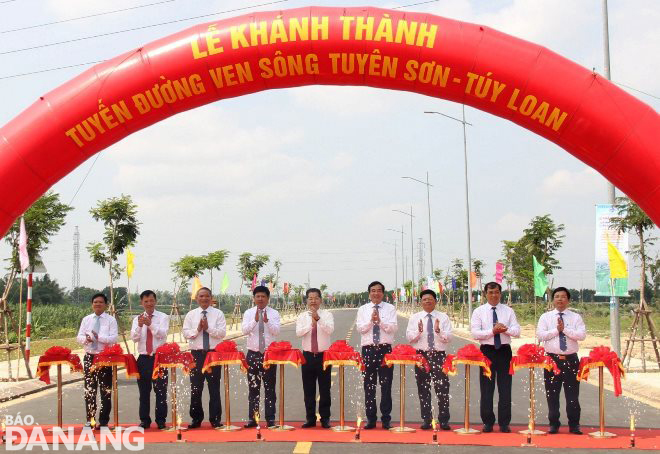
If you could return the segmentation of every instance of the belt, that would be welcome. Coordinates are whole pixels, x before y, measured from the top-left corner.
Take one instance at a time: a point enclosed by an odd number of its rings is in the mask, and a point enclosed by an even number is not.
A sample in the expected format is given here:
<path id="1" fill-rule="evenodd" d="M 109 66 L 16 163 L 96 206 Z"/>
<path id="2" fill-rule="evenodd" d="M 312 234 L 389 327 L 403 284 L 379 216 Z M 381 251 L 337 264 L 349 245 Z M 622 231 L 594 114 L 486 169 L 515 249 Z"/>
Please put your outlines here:
<path id="1" fill-rule="evenodd" d="M 371 344 L 365 345 L 362 347 L 373 348 L 380 348 L 388 346 L 391 346 L 391 344 L 387 343 L 382 343 L 378 344 Z"/>
<path id="2" fill-rule="evenodd" d="M 548 353 L 548 355 L 557 357 L 557 359 L 561 360 L 565 360 L 572 357 L 577 356 L 577 353 L 567 354 L 562 354 Z"/>
<path id="3" fill-rule="evenodd" d="M 155 352 L 151 354 L 141 353 L 138 355 L 141 356 L 151 357 L 155 356 Z"/>
<path id="4" fill-rule="evenodd" d="M 322 356 L 323 356 L 324 352 L 320 352 L 314 353 L 310 351 L 307 351 L 303 350 L 303 354 L 315 356 L 313 357 Z"/>
<path id="5" fill-rule="evenodd" d="M 195 349 L 194 349 L 190 351 L 193 352 L 197 352 L 208 353 L 210 351 L 214 351 L 212 350 Z"/>

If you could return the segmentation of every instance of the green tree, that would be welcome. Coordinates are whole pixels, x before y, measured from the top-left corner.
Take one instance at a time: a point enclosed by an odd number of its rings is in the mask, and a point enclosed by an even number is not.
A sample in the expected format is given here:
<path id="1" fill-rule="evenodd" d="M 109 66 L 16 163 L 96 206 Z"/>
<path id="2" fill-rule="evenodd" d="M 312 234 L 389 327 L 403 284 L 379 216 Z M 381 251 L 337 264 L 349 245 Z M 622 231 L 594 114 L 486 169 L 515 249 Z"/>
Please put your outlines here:
<path id="1" fill-rule="evenodd" d="M 173 293 L 175 301 L 179 299 L 179 295 L 182 290 L 187 288 L 188 284 L 193 277 L 197 277 L 207 268 L 207 261 L 205 257 L 186 255 L 170 265 L 175 276 L 173 280 L 174 282 L 174 288 Z M 192 297 L 189 301 L 189 307 L 192 307 Z"/>
<path id="2" fill-rule="evenodd" d="M 74 295 L 77 295 L 78 300 L 81 305 L 87 305 L 91 304 L 91 299 L 93 295 L 100 291 L 97 289 L 81 286 L 76 288 L 71 290 L 71 291 L 68 295 L 68 299 L 71 303 L 75 303 Z"/>
<path id="3" fill-rule="evenodd" d="M 250 252 L 246 252 L 239 255 L 238 268 L 239 274 L 243 285 L 244 283 L 249 290 L 254 276 L 258 275 L 259 271 L 270 259 L 269 255 L 257 255 L 253 256 Z"/>
<path id="4" fill-rule="evenodd" d="M 119 279 L 124 268 L 117 263 L 119 255 L 124 253 L 126 248 L 134 245 L 138 235 L 140 223 L 137 219 L 137 207 L 128 195 L 120 196 L 98 201 L 96 207 L 90 209 L 90 213 L 95 221 L 101 221 L 105 228 L 102 242 L 90 242 L 87 247 L 93 262 L 98 264 L 108 269 L 110 302 L 111 311 L 114 310 L 115 301 L 114 288 L 114 280 Z"/>
<path id="5" fill-rule="evenodd" d="M 229 253 L 227 250 L 218 250 L 209 253 L 202 258 L 205 262 L 204 269 L 209 271 L 210 275 L 210 288 L 213 293 L 213 270 L 219 270 L 224 263 Z"/>
<path id="6" fill-rule="evenodd" d="M 640 286 L 640 304 L 644 307 L 646 303 L 644 293 L 646 286 L 646 278 L 647 262 L 650 258 L 647 254 L 647 248 L 653 245 L 656 238 L 645 236 L 645 232 L 654 228 L 655 225 L 645 212 L 633 201 L 626 197 L 617 197 L 615 206 L 618 216 L 611 219 L 611 225 L 620 232 L 634 231 L 638 238 L 639 244 L 632 246 L 630 250 L 631 255 L 641 261 Z"/>
<path id="7" fill-rule="evenodd" d="M 61 203 L 59 194 L 52 191 L 48 191 L 30 206 L 23 215 L 27 236 L 27 250 L 31 266 L 39 265 L 39 254 L 46 249 L 50 242 L 50 238 L 58 232 L 64 224 L 67 213 L 72 210 L 71 206 Z M 20 218 L 17 218 L 4 237 L 11 249 L 11 255 L 9 259 L 8 275 L 2 297 L 5 302 L 17 274 L 20 274 L 19 251 Z"/>
<path id="8" fill-rule="evenodd" d="M 64 288 L 59 285 L 56 280 L 50 278 L 49 274 L 46 273 L 43 277 L 37 277 L 33 282 L 33 302 L 36 304 L 51 305 L 64 303 L 65 293 Z"/>

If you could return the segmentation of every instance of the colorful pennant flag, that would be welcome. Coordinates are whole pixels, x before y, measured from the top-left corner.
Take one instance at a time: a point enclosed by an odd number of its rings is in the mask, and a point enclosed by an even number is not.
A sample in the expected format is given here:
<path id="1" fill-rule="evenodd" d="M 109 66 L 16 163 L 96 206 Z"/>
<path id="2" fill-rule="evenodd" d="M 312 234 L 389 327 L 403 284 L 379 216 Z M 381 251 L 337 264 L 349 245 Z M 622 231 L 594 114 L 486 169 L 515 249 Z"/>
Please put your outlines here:
<path id="1" fill-rule="evenodd" d="M 539 297 L 543 297 L 548 287 L 548 281 L 546 275 L 545 277 L 544 268 L 537 260 L 535 256 L 533 256 L 534 280 L 534 288 L 535 296 Z"/>
<path id="2" fill-rule="evenodd" d="M 452 290 L 456 290 L 457 286 L 456 288 L 456 281 L 454 277 L 453 276 L 451 280 L 452 286 Z"/>
<path id="3" fill-rule="evenodd" d="M 608 248 L 608 255 L 610 271 L 610 279 L 627 278 L 628 274 L 626 262 L 621 252 L 617 249 L 615 245 L 608 240 L 607 244 Z"/>
<path id="4" fill-rule="evenodd" d="M 497 261 L 496 265 L 495 278 L 495 282 L 501 284 L 503 279 L 503 275 L 504 267 L 503 263 Z"/>
<path id="5" fill-rule="evenodd" d="M 221 286 L 221 293 L 224 294 L 227 290 L 229 286 L 229 278 L 227 273 L 225 271 Z"/>
<path id="6" fill-rule="evenodd" d="M 135 257 L 131 250 L 127 248 L 126 259 L 126 270 L 127 276 L 129 279 L 132 277 L 134 270 L 134 257 Z"/>
<path id="7" fill-rule="evenodd" d="M 290 287 L 288 282 L 285 282 L 283 286 L 283 293 L 286 295 L 288 295 L 290 291 Z"/>
<path id="8" fill-rule="evenodd" d="M 196 275 L 193 280 L 191 295 L 191 300 L 194 300 L 198 291 L 198 290 L 202 288 L 202 284 L 200 280 Z"/>
<path id="9" fill-rule="evenodd" d="M 478 280 L 477 277 L 476 272 L 472 271 L 470 273 L 470 286 L 471 288 L 475 288 L 477 285 Z"/>
<path id="10" fill-rule="evenodd" d="M 253 292 L 257 285 L 257 274 L 255 273 L 253 277 L 252 283 L 251 286 L 251 292 L 252 290 Z"/>
<path id="11" fill-rule="evenodd" d="M 21 271 L 27 269 L 30 265 L 29 261 L 29 257 L 27 249 L 27 242 L 28 240 L 24 220 L 21 216 L 19 235 L 19 258 Z"/>

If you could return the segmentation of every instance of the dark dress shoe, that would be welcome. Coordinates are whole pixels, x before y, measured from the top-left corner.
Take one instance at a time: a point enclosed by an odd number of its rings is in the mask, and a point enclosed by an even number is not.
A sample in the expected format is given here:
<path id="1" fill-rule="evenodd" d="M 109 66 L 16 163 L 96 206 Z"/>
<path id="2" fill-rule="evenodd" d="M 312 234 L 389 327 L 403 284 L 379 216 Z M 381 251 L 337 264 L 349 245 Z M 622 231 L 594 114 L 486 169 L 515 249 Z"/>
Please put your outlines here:
<path id="1" fill-rule="evenodd" d="M 493 426 L 488 424 L 484 424 L 482 428 L 482 432 L 485 433 L 491 433 L 493 430 Z"/>
<path id="2" fill-rule="evenodd" d="M 331 427 L 331 425 L 329 421 L 327 420 L 322 420 L 321 423 L 321 427 L 325 429 L 330 429 Z"/>
<path id="3" fill-rule="evenodd" d="M 388 430 L 392 427 L 390 422 L 382 422 L 381 425 L 383 429 Z"/>
<path id="4" fill-rule="evenodd" d="M 553 425 L 552 425 L 549 427 L 548 434 L 557 434 L 559 431 L 559 426 Z"/>
<path id="5" fill-rule="evenodd" d="M 429 422 L 425 421 L 424 423 L 420 425 L 420 429 L 423 430 L 431 430 L 432 428 L 432 424 Z"/>
<path id="6" fill-rule="evenodd" d="M 509 425 L 503 425 L 505 426 L 500 426 L 500 432 L 503 433 L 511 433 L 511 429 Z"/>
<path id="7" fill-rule="evenodd" d="M 366 430 L 370 430 L 376 428 L 376 422 L 374 421 L 372 422 L 368 422 L 363 428 Z"/>
<path id="8" fill-rule="evenodd" d="M 202 421 L 192 421 L 192 422 L 188 424 L 187 428 L 190 429 L 196 429 L 201 427 L 202 423 Z"/>
<path id="9" fill-rule="evenodd" d="M 582 435 L 583 433 L 580 428 L 580 426 L 574 426 L 576 427 L 571 427 L 569 430 L 570 433 L 578 435 Z"/>
<path id="10" fill-rule="evenodd" d="M 144 429 L 149 429 L 151 424 L 152 423 L 142 422 L 138 426 Z"/>
<path id="11" fill-rule="evenodd" d="M 210 423 L 212 428 L 220 428 L 224 426 L 225 425 L 221 422 L 212 422 Z"/>
<path id="12" fill-rule="evenodd" d="M 447 423 L 444 423 L 440 425 L 441 430 L 443 430 L 447 431 L 451 430 L 451 426 Z"/>
<path id="13" fill-rule="evenodd" d="M 302 424 L 301 428 L 308 428 L 315 427 L 316 425 L 316 421 L 308 421 L 303 424 Z"/>
<path id="14" fill-rule="evenodd" d="M 269 420 L 271 421 L 267 421 L 267 426 L 268 428 L 275 427 L 276 425 L 274 421 L 275 420 Z"/>
<path id="15" fill-rule="evenodd" d="M 257 427 L 257 423 L 254 421 L 249 421 L 248 423 L 244 424 L 243 428 L 253 428 Z"/>
<path id="16" fill-rule="evenodd" d="M 166 429 L 166 424 L 163 422 L 159 422 L 158 424 L 157 422 L 157 427 L 159 430 L 163 430 Z"/>

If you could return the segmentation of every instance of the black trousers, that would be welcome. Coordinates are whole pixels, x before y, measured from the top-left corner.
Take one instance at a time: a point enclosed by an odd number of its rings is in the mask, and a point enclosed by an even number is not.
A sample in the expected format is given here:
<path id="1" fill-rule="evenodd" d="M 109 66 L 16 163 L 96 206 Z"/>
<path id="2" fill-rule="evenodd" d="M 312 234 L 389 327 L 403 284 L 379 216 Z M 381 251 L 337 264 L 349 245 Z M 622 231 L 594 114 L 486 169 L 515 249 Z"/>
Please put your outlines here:
<path id="1" fill-rule="evenodd" d="M 95 355 L 86 353 L 83 360 L 84 374 L 84 395 L 86 407 L 86 420 L 89 421 L 96 417 L 97 405 L 97 389 L 99 390 L 101 403 L 97 422 L 101 425 L 107 425 L 110 419 L 112 386 L 112 367 L 103 367 L 93 372 L 90 371 L 93 361 Z"/>
<path id="2" fill-rule="evenodd" d="M 275 420 L 276 393 L 275 393 L 277 365 L 271 365 L 268 369 L 264 369 L 263 364 L 264 354 L 256 351 L 248 350 L 246 357 L 248 368 L 249 402 L 248 417 L 248 421 L 254 421 L 255 412 L 259 412 L 260 394 L 261 384 L 263 380 L 264 393 L 265 419 L 269 423 Z"/>
<path id="3" fill-rule="evenodd" d="M 449 409 L 449 378 L 441 369 L 447 354 L 443 351 L 429 351 L 417 350 L 417 353 L 423 355 L 429 363 L 430 369 L 429 373 L 422 369 L 415 367 L 415 375 L 420 402 L 421 417 L 424 422 L 431 422 L 433 413 L 432 404 L 431 385 L 433 385 L 439 404 L 438 418 L 439 424 L 447 424 L 450 418 Z"/>
<path id="4" fill-rule="evenodd" d="M 381 344 L 377 346 L 370 345 L 362 346 L 362 355 L 365 366 L 364 378 L 365 408 L 366 415 L 368 422 L 377 422 L 376 391 L 377 380 L 380 384 L 381 394 L 380 410 L 382 422 L 391 422 L 392 399 L 391 392 L 393 373 L 393 367 L 382 366 L 384 355 L 392 352 L 392 346 L 389 344 Z"/>
<path id="5" fill-rule="evenodd" d="M 318 381 L 319 397 L 319 414 L 322 421 L 329 421 L 330 417 L 331 397 L 330 392 L 332 367 L 330 366 L 323 371 L 323 352 L 315 354 L 308 351 L 303 351 L 303 355 L 306 361 L 301 367 L 302 380 L 307 421 L 316 421 L 316 384 Z"/>
<path id="6" fill-rule="evenodd" d="M 480 390 L 481 394 L 480 409 L 481 418 L 483 423 L 489 425 L 494 425 L 495 421 L 495 415 L 493 409 L 493 399 L 496 383 L 498 391 L 498 413 L 497 420 L 500 427 L 509 425 L 511 420 L 511 403 L 512 377 L 509 373 L 510 362 L 512 357 L 512 352 L 510 344 L 502 344 L 500 348 L 496 350 L 493 345 L 481 345 L 480 349 L 485 356 L 491 361 L 491 371 L 492 375 L 490 379 L 480 372 Z"/>
<path id="7" fill-rule="evenodd" d="M 189 413 L 193 422 L 200 422 L 204 420 L 204 412 L 202 402 L 202 395 L 205 381 L 206 381 L 209 394 L 209 421 L 214 424 L 221 422 L 222 411 L 220 389 L 220 384 L 222 368 L 219 366 L 212 368 L 210 373 L 201 373 L 207 352 L 203 350 L 192 350 L 191 352 L 197 364 L 190 374 L 191 392 Z"/>
<path id="8" fill-rule="evenodd" d="M 139 418 L 142 423 L 151 424 L 150 409 L 151 393 L 152 387 L 156 396 L 155 405 L 155 420 L 157 424 L 164 424 L 167 417 L 167 400 L 168 370 L 162 370 L 163 376 L 152 381 L 152 376 L 155 356 L 142 355 L 138 355 L 137 364 L 140 376 L 137 381 L 139 392 Z"/>
<path id="9" fill-rule="evenodd" d="M 560 397 L 562 385 L 563 385 L 566 404 L 566 408 L 569 427 L 573 428 L 579 426 L 581 412 L 581 408 L 579 402 L 579 382 L 577 379 L 577 374 L 579 367 L 579 359 L 577 354 L 565 355 L 550 354 L 549 355 L 556 363 L 561 372 L 556 376 L 550 371 L 544 370 L 544 377 L 548 407 L 548 414 L 549 424 L 553 426 L 560 426 Z"/>

